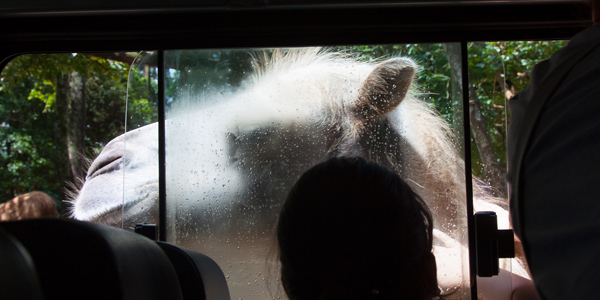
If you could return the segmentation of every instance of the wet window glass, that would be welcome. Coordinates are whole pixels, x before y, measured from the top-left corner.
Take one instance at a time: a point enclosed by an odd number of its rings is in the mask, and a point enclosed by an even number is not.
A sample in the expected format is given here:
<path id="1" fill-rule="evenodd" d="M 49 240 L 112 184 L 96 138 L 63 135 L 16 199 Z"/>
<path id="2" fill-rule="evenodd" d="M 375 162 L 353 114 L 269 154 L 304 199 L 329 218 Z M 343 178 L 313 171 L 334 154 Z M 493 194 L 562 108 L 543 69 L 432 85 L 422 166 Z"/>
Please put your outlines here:
<path id="1" fill-rule="evenodd" d="M 205 253 L 217 261 L 228 279 L 233 299 L 261 299 L 284 296 L 280 287 L 274 229 L 281 206 L 292 185 L 308 168 L 333 156 L 361 156 L 377 162 L 398 173 L 425 201 L 432 211 L 437 235 L 436 248 L 440 255 L 439 279 L 445 293 L 460 298 L 469 294 L 467 262 L 461 259 L 467 257 L 465 172 L 460 143 L 462 135 L 462 101 L 459 81 L 451 75 L 454 70 L 460 70 L 460 44 L 425 44 L 294 49 L 274 49 L 167 51 L 165 57 L 167 80 L 166 149 L 167 213 L 168 241 Z M 376 110 L 363 109 L 379 105 L 370 102 L 372 90 L 368 85 L 369 80 L 384 80 L 393 75 L 377 71 L 391 60 L 399 60 L 401 80 L 386 87 L 396 100 L 388 100 Z"/>

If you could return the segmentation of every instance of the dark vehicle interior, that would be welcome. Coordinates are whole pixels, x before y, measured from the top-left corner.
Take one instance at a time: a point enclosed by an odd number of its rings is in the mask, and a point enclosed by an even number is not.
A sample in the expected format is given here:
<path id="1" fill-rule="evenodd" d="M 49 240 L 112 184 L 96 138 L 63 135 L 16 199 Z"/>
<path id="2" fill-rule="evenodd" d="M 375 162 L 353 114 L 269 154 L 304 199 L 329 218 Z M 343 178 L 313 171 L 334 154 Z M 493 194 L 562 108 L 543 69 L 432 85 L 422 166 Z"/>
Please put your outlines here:
<path id="1" fill-rule="evenodd" d="M 272 299 L 263 286 L 252 284 L 253 290 L 238 286 L 266 277 L 255 269 L 248 271 L 245 258 L 215 258 L 218 246 L 211 252 L 185 239 L 186 231 L 197 232 L 205 227 L 197 223 L 173 226 L 181 216 L 175 213 L 174 194 L 169 186 L 173 174 L 166 145 L 175 138 L 168 137 L 168 111 L 174 98 L 169 95 L 168 84 L 176 72 L 173 61 L 184 61 L 186 51 L 239 50 L 308 47 L 348 47 L 358 45 L 432 44 L 452 44 L 460 46 L 462 89 L 461 107 L 469 107 L 469 48 L 472 43 L 494 41 L 544 41 L 567 40 L 592 24 L 589 8 L 584 0 L 423 0 L 370 1 L 356 0 L 267 0 L 149 1 L 109 0 L 95 3 L 61 0 L 54 1 L 8 0 L 0 3 L 0 73 L 14 59 L 20 55 L 62 53 L 126 53 L 147 51 L 154 61 L 151 65 L 156 71 L 157 157 L 157 216 L 152 225 L 136 228 L 136 232 L 149 231 L 150 240 L 125 230 L 87 222 L 68 220 L 37 220 L 0 223 L 0 283 L 3 299 L 193 299 Z M 463 148 L 465 191 L 464 246 L 471 250 L 459 264 L 465 269 L 461 291 L 448 299 L 478 299 L 478 277 L 495 277 L 498 273 L 498 259 L 516 256 L 512 230 L 502 230 L 484 214 L 475 215 L 472 164 L 470 109 L 463 109 L 460 129 Z M 266 241 L 262 247 L 236 248 L 240 251 L 269 252 Z M 244 272 L 243 283 L 233 283 L 235 274 Z M 128 57 L 132 66 L 138 57 Z M 206 243 L 218 239 L 211 235 Z M 253 222 L 240 218 L 238 223 Z M 197 241 L 205 241 L 200 234 Z"/>

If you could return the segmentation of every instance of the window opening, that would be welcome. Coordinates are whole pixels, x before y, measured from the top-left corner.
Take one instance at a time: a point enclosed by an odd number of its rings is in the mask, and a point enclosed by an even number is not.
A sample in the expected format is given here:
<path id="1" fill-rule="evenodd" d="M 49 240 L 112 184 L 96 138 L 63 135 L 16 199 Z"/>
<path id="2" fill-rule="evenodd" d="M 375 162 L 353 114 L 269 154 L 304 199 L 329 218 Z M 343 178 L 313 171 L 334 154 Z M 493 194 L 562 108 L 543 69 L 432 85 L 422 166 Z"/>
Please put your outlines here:
<path id="1" fill-rule="evenodd" d="M 282 101 L 306 95 L 305 86 L 327 87 L 327 80 L 313 80 L 324 71 L 298 70 L 280 78 L 275 73 L 288 74 L 280 61 L 262 59 L 277 52 L 288 53 L 299 49 L 213 49 L 207 50 L 157 51 L 136 53 L 94 53 L 30 54 L 17 57 L 4 68 L 0 78 L 0 158 L 6 167 L 2 174 L 6 200 L 32 189 L 43 190 L 58 199 L 75 200 L 83 182 L 72 178 L 85 178 L 86 168 L 76 167 L 68 145 L 75 144 L 75 132 L 69 132 L 67 124 L 77 124 L 76 117 L 85 116 L 83 146 L 74 152 L 93 158 L 128 127 L 125 153 L 118 153 L 101 163 L 97 159 L 91 163 L 91 173 L 82 193 L 105 204 L 114 199 L 123 205 L 124 193 L 143 195 L 145 200 L 124 205 L 125 214 L 107 209 L 101 212 L 84 200 L 76 204 L 86 208 L 76 218 L 132 229 L 138 222 L 161 223 L 161 238 L 203 252 L 216 259 L 227 274 L 234 298 L 256 299 L 278 295 L 277 265 L 266 257 L 272 250 L 272 226 L 286 189 L 302 170 L 288 161 L 307 167 L 327 156 L 326 146 L 330 139 L 319 140 L 323 123 L 314 122 L 314 115 L 323 115 L 324 107 L 284 105 Z M 456 141 L 454 152 L 461 153 L 473 149 L 467 166 L 478 180 L 463 182 L 474 186 L 475 200 L 482 192 L 502 200 L 504 187 L 487 170 L 493 165 L 505 166 L 504 142 L 507 118 L 505 101 L 527 85 L 532 66 L 562 47 L 565 41 L 474 42 L 450 44 L 373 45 L 329 48 L 329 52 L 342 52 L 341 58 L 366 64 L 377 64 L 392 56 L 408 56 L 420 66 L 411 95 L 422 100 L 441 117 Z M 450 253 L 461 260 L 454 274 L 444 274 L 461 279 L 451 298 L 469 298 L 469 269 L 466 231 L 468 208 L 455 206 L 457 223 L 444 223 L 436 227 L 459 242 L 461 251 Z M 487 161 L 474 122 L 480 119 L 494 152 Z M 462 111 L 461 89 L 470 90 L 469 106 L 480 104 L 480 115 Z M 451 65 L 451 51 L 461 52 L 468 65 Z M 454 189 L 457 203 L 467 203 L 469 189 Z M 252 88 L 271 77 L 273 83 L 261 93 L 252 94 Z M 470 76 L 462 87 L 455 72 L 468 66 Z M 349 80 L 361 70 L 350 65 L 341 74 Z M 456 179 L 465 176 L 464 166 L 454 161 Z M 134 137 L 150 131 L 151 143 Z M 390 136 L 383 134 L 367 140 L 376 143 Z M 513 261 L 504 263 L 508 271 L 517 272 Z M 63 216 L 69 215 L 69 204 L 61 202 Z M 64 193 L 65 182 L 71 182 L 72 194 Z M 77 108 L 78 99 L 84 97 L 85 107 Z M 151 178 L 146 185 L 135 181 L 140 178 Z M 103 185 L 94 185 L 94 179 L 105 178 Z M 302 63 L 299 58 L 288 62 L 288 66 Z M 117 184 L 106 184 L 114 173 Z M 438 236 L 437 247 L 447 246 Z M 507 203 L 500 201 L 492 203 L 504 208 Z M 316 88 L 308 98 L 324 91 Z M 419 180 L 414 180 L 415 189 L 421 189 Z M 337 90 L 325 90 L 327 95 L 334 95 Z M 390 151 L 383 142 L 378 149 Z M 199 130 L 199 137 L 189 135 Z M 264 71 L 257 76 L 255 68 Z"/>
<path id="2" fill-rule="evenodd" d="M 511 229 L 508 213 L 508 201 L 506 181 L 506 137 L 509 115 L 507 101 L 528 85 L 531 71 L 536 63 L 550 57 L 552 53 L 564 46 L 564 41 L 500 41 L 498 42 L 475 42 L 467 44 L 469 78 L 466 84 L 469 90 L 469 101 L 471 141 L 471 164 L 474 177 L 487 183 L 488 191 L 474 189 L 474 194 L 485 192 L 489 195 L 489 201 L 478 201 L 477 196 L 474 197 L 474 211 L 496 211 L 498 219 L 498 229 Z M 504 293 L 519 285 L 519 278 L 530 278 L 524 260 L 524 254 L 519 241 L 515 240 L 516 259 L 500 259 L 500 276 L 488 278 L 476 276 L 478 296 L 485 298 L 485 286 L 496 286 L 495 293 Z M 474 188 L 478 185 L 474 182 Z"/>
<path id="3" fill-rule="evenodd" d="M 117 172 L 123 165 L 123 158 L 117 155 L 102 164 L 90 164 L 105 146 L 124 131 L 125 101 L 127 90 L 128 72 L 136 53 L 119 52 L 115 53 L 75 53 L 29 54 L 19 56 L 10 61 L 3 70 L 0 78 L 0 132 L 2 165 L 7 167 L 1 172 L 3 188 L 2 200 L 11 199 L 14 195 L 40 189 L 55 198 L 64 217 L 75 215 L 82 219 L 101 221 L 96 217 L 107 209 L 97 206 L 97 201 L 109 199 L 114 193 L 116 202 L 122 202 L 122 175 L 115 185 L 106 184 L 104 189 L 90 190 L 86 194 L 97 197 L 82 202 L 85 209 L 79 211 L 69 204 L 75 200 L 86 178 L 90 181 Z M 134 128 L 156 121 L 156 83 L 151 82 L 157 78 L 150 66 L 145 74 L 142 69 L 132 69 L 130 74 L 128 116 L 127 128 Z M 121 227 L 121 212 L 114 218 L 102 219 L 113 226 Z M 88 168 L 94 173 L 87 176 Z"/>

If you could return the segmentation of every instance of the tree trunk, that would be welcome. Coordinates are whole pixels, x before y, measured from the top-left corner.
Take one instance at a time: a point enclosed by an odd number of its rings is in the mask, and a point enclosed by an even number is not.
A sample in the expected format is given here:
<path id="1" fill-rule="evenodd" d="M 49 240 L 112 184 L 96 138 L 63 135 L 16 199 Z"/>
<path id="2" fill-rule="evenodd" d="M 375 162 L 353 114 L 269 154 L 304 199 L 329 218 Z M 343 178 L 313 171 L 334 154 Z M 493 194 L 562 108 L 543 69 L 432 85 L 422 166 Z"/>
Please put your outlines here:
<path id="1" fill-rule="evenodd" d="M 505 174 L 498 159 L 498 156 L 493 148 L 490 135 L 489 135 L 485 121 L 482 115 L 479 101 L 475 90 L 469 78 L 469 104 L 471 129 L 473 134 L 474 139 L 478 148 L 483 166 L 483 173 L 490 184 L 499 194 L 495 196 L 506 198 L 507 194 L 507 189 L 505 179 Z"/>
<path id="2" fill-rule="evenodd" d="M 69 103 L 68 99 L 69 89 L 69 78 L 68 74 L 58 74 L 56 81 L 56 101 L 54 105 L 55 122 L 54 129 L 55 148 L 54 161 L 55 171 L 62 182 L 73 182 L 70 164 L 68 157 L 68 109 Z M 61 199 L 64 199 L 64 195 L 61 195 Z"/>
<path id="3" fill-rule="evenodd" d="M 461 57 L 460 44 L 456 43 L 447 43 L 442 44 L 451 67 L 451 94 L 453 113 L 453 121 L 452 126 L 453 132 L 458 133 L 457 136 L 459 145 L 459 149 L 463 154 L 464 150 L 464 137 L 463 120 L 462 97 L 462 73 L 460 65 Z"/>
<path id="4" fill-rule="evenodd" d="M 507 193 L 505 179 L 505 171 L 501 167 L 494 149 L 491 140 L 485 121 L 482 115 L 481 110 L 476 91 L 471 83 L 471 79 L 469 77 L 469 110 L 471 130 L 474 140 L 480 155 L 483 166 L 483 175 L 489 182 L 492 187 L 498 191 L 500 197 L 506 197 Z M 452 71 L 452 92 L 453 97 L 460 97 L 462 100 L 462 92 L 459 93 L 454 90 L 461 86 L 462 79 L 461 62 L 461 50 L 459 44 L 444 44 L 444 48 Z"/>
<path id="5" fill-rule="evenodd" d="M 86 98 L 85 87 L 86 77 L 76 72 L 74 72 L 70 75 L 69 88 L 68 133 L 67 137 L 68 141 L 68 154 L 72 176 L 76 182 L 80 179 L 84 179 L 86 170 L 85 159 L 85 139 L 86 117 Z"/>

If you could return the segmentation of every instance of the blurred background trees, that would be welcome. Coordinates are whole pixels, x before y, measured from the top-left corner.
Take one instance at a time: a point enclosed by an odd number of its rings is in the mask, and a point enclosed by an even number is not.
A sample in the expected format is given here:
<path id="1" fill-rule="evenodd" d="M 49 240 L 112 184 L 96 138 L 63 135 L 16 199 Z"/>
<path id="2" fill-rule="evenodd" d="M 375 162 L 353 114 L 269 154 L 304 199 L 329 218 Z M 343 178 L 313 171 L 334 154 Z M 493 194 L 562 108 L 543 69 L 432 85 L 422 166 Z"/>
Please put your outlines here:
<path id="1" fill-rule="evenodd" d="M 0 201 L 9 200 L 16 195 L 34 190 L 42 190 L 57 199 L 64 199 L 71 183 L 77 186 L 85 175 L 89 158 L 93 158 L 98 151 L 112 138 L 123 133 L 125 125 L 125 103 L 130 63 L 88 54 L 29 54 L 16 57 L 2 70 L 0 82 L 0 163 L 3 167 L 0 173 Z M 135 69 L 131 74 L 129 89 L 128 118 L 128 129 L 157 121 L 156 104 L 156 73 Z M 131 63 L 137 53 L 123 54 Z"/>
<path id="2" fill-rule="evenodd" d="M 69 182 L 77 186 L 85 175 L 88 160 L 96 155 L 109 140 L 125 132 L 125 112 L 127 111 L 127 130 L 157 121 L 157 77 L 155 52 L 142 53 L 28 54 L 13 59 L 2 71 L 0 79 L 0 165 L 0 202 L 6 201 L 18 194 L 40 189 L 58 199 L 65 200 Z M 474 174 L 492 184 L 498 196 L 506 196 L 504 178 L 506 173 L 505 146 L 507 119 L 506 103 L 509 98 L 528 85 L 530 72 L 534 65 L 565 45 L 563 41 L 520 41 L 516 42 L 482 42 L 469 44 L 470 103 L 472 163 Z M 334 47 L 360 59 L 374 60 L 397 55 L 412 57 L 421 67 L 417 81 L 418 91 L 440 114 L 458 134 L 462 135 L 462 92 L 460 75 L 460 46 L 456 44 L 406 44 L 401 45 Z M 196 51 L 170 51 L 166 58 L 166 101 L 167 109 L 174 97 L 196 97 L 216 86 L 225 86 L 235 89 L 250 75 L 253 67 L 252 58 L 259 51 L 219 50 L 200 50 Z M 184 91 L 176 90 L 174 86 L 184 86 L 188 82 L 204 82 L 199 86 L 190 86 Z M 457 146 L 462 149 L 462 136 Z"/>

